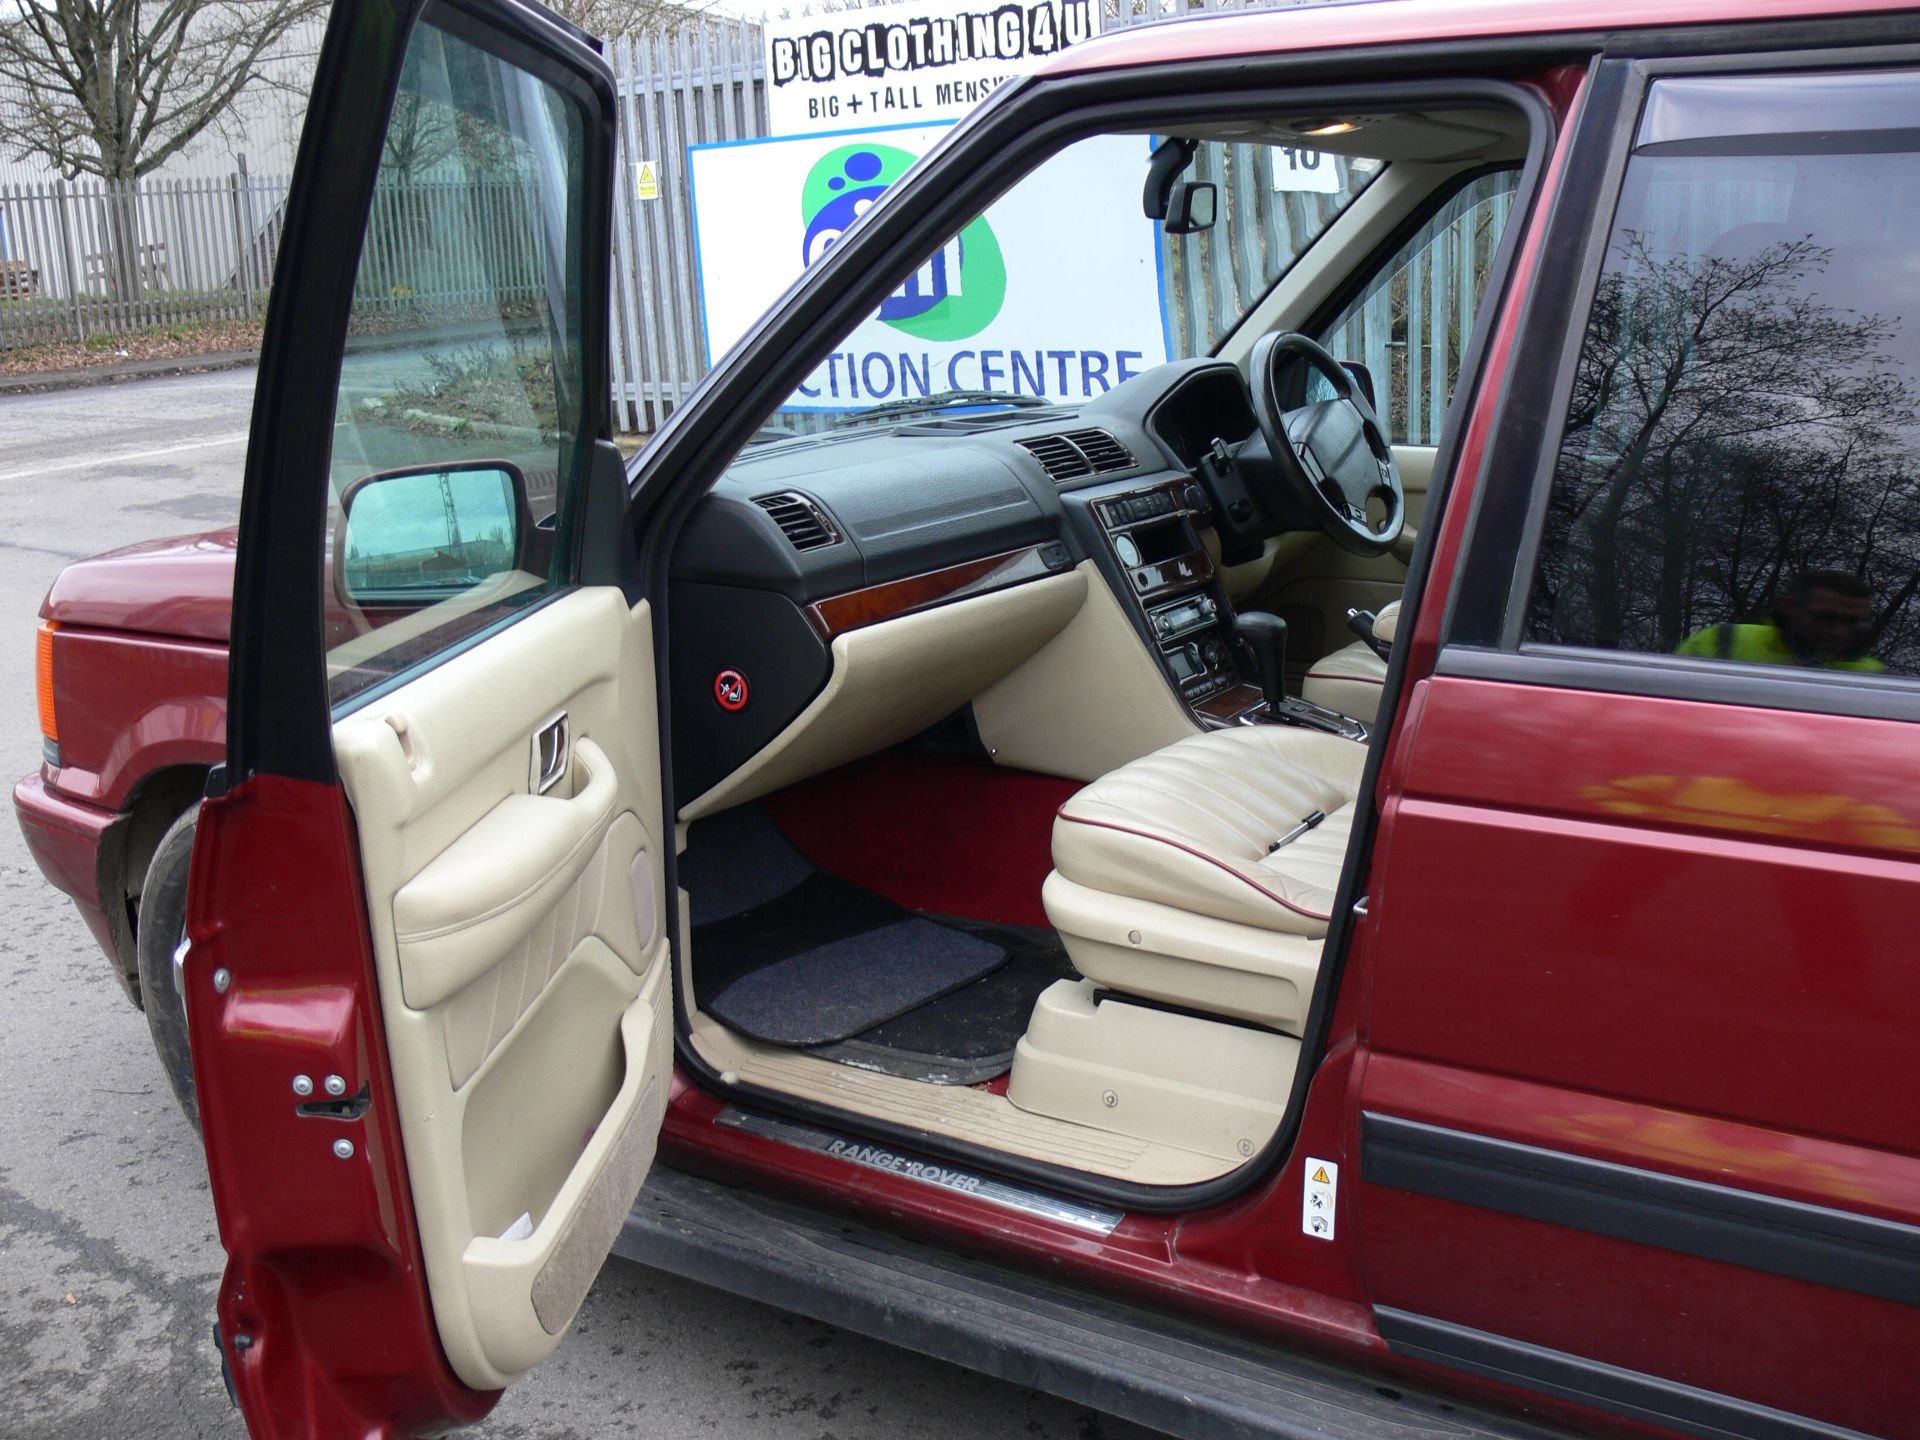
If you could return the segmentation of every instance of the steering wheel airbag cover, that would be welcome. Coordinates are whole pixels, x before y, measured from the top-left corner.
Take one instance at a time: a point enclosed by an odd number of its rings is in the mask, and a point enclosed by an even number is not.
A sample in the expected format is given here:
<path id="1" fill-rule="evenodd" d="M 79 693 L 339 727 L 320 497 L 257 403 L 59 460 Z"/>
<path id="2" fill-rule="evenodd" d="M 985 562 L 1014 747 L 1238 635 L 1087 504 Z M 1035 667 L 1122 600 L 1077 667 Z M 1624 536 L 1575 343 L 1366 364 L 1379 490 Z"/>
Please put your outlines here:
<path id="1" fill-rule="evenodd" d="M 1398 538 L 1405 521 L 1404 489 L 1384 431 L 1353 376 L 1321 346 L 1303 334 L 1283 332 L 1263 337 L 1252 350 L 1252 395 L 1256 414 L 1283 482 L 1296 492 L 1328 536 L 1348 551 L 1369 556 L 1386 552 Z M 1303 362 L 1325 378 L 1336 393 L 1334 398 L 1289 408 L 1281 402 L 1281 385 L 1291 366 Z M 1377 526 L 1370 517 L 1375 510 L 1383 516 Z"/>

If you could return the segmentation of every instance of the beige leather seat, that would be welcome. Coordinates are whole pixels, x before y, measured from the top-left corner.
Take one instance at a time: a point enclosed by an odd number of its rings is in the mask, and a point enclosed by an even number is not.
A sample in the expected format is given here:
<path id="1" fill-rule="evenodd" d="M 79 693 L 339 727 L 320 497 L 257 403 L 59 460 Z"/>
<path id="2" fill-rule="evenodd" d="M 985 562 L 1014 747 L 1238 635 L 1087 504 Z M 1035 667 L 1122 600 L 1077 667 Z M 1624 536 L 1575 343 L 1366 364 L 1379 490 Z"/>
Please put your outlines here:
<path id="1" fill-rule="evenodd" d="M 1375 720 L 1387 673 L 1387 663 L 1363 640 L 1356 641 L 1314 662 L 1304 678 L 1302 694 L 1305 699 L 1369 723 Z M 1396 633 L 1400 602 L 1396 600 L 1381 608 L 1375 617 L 1374 634 L 1390 645 Z"/>
<path id="2" fill-rule="evenodd" d="M 1054 869 L 1042 892 L 1047 911 L 1080 974 L 1112 990 L 1295 1031 L 1303 1024 L 1361 787 L 1366 747 L 1323 733 L 1281 725 L 1232 728 L 1186 739 L 1119 768 L 1084 788 L 1061 808 L 1052 830 Z M 1327 816 L 1316 828 L 1274 851 L 1270 846 L 1316 809 Z"/>

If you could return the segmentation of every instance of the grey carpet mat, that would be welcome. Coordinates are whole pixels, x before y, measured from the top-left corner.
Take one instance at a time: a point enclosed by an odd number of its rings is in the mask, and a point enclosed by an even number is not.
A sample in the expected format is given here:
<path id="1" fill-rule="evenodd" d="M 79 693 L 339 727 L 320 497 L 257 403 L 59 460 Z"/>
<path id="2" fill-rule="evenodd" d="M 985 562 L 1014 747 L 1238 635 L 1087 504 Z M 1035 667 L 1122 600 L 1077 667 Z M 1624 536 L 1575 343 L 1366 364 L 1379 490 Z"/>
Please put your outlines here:
<path id="1" fill-rule="evenodd" d="M 1054 931 L 951 919 L 943 922 L 1008 948 L 1009 962 L 948 995 L 923 1004 L 852 1038 L 813 1052 L 852 1066 L 939 1085 L 974 1085 L 1007 1073 L 1040 993 L 1053 983 L 1076 976 Z"/>
<path id="2" fill-rule="evenodd" d="M 695 998 L 700 1007 L 737 1031 L 770 1043 L 804 1048 L 842 1041 L 967 986 L 1006 963 L 1009 949 L 998 941 L 919 916 L 870 890 L 812 868 L 756 806 L 746 806 L 697 823 L 679 869 L 692 906 Z"/>
<path id="3" fill-rule="evenodd" d="M 747 971 L 701 1004 L 728 1025 L 763 1041 L 790 1046 L 816 1046 L 848 1038 L 970 984 L 1005 963 L 1008 952 L 994 943 L 910 914 L 887 925 L 829 941 Z"/>

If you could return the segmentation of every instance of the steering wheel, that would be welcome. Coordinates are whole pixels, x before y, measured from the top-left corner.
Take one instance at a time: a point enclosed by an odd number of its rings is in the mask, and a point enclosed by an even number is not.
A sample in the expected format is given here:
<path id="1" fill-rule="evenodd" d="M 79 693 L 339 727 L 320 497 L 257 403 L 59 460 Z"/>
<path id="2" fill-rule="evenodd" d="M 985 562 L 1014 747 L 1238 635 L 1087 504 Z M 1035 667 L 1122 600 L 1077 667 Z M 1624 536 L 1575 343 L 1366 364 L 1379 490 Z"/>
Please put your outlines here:
<path id="1" fill-rule="evenodd" d="M 1403 483 L 1386 436 L 1373 409 L 1351 373 L 1317 342 L 1296 331 L 1264 335 L 1253 348 L 1250 369 L 1254 412 L 1283 483 L 1302 502 L 1325 534 L 1350 553 L 1372 557 L 1387 552 L 1400 535 L 1407 516 Z M 1325 378 L 1334 398 L 1286 407 L 1282 387 L 1303 364 Z"/>

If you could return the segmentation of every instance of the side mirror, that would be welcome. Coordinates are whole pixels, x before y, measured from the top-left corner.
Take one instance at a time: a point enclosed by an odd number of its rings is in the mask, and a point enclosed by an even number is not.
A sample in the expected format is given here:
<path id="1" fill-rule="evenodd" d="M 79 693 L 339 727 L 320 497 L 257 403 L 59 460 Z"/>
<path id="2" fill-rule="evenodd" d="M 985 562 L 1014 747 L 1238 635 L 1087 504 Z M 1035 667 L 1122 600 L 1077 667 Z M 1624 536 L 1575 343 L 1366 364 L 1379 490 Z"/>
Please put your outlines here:
<path id="1" fill-rule="evenodd" d="M 1212 229 L 1217 217 L 1217 186 L 1210 182 L 1181 182 L 1174 185 L 1169 195 L 1164 228 L 1167 234 L 1190 234 Z"/>
<path id="2" fill-rule="evenodd" d="M 492 576 L 518 568 L 524 544 L 530 535 L 527 480 L 520 468 L 506 461 L 486 460 L 373 473 L 355 482 L 345 491 L 332 566 L 336 595 L 345 605 L 416 610 L 468 590 Z"/>
<path id="3" fill-rule="evenodd" d="M 1376 393 L 1373 378 L 1367 366 L 1357 361 L 1342 361 L 1341 365 L 1347 371 L 1366 400 L 1369 408 L 1377 410 Z"/>

